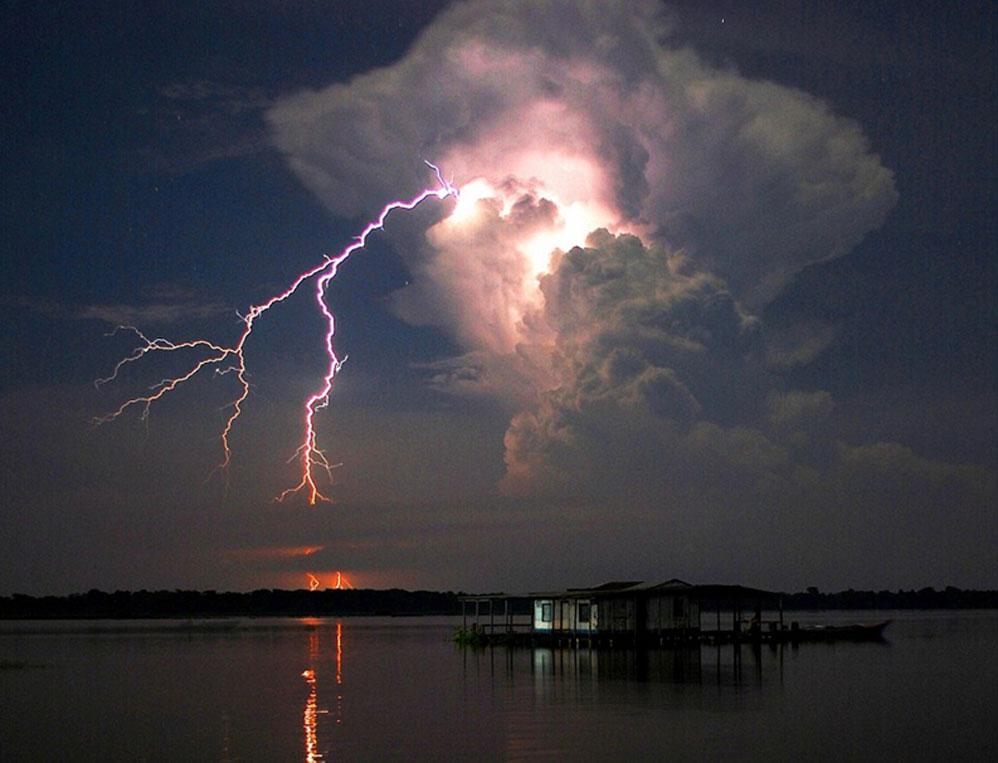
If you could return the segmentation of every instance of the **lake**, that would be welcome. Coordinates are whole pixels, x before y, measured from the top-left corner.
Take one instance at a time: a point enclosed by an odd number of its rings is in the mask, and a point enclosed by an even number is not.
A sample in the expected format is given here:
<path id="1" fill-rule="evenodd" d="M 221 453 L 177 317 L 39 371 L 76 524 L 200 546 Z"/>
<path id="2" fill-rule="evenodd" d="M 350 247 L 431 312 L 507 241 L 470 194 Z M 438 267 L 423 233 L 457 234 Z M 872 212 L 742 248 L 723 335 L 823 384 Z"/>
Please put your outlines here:
<path id="1" fill-rule="evenodd" d="M 449 640 L 461 618 L 323 618 L 208 621 L 0 621 L 0 756 L 4 761 L 37 760 L 448 760 L 588 759 L 605 760 L 997 760 L 998 751 L 998 611 L 931 612 L 787 613 L 802 623 L 871 622 L 893 617 L 885 643 L 812 643 L 782 646 L 631 650 L 459 648 Z"/>

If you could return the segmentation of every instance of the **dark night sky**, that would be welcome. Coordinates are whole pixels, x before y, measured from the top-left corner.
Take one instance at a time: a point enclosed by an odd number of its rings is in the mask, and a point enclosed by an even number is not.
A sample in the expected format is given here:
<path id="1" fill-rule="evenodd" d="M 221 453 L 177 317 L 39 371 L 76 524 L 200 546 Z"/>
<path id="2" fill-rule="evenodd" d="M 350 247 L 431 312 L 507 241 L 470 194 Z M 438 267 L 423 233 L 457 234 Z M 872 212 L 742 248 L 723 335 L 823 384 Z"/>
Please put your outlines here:
<path id="1" fill-rule="evenodd" d="M 362 586 L 510 589 L 671 577 L 787 588 L 997 586 L 996 442 L 994 10 L 988 3 L 670 3 L 659 70 L 605 41 L 635 33 L 624 10 L 576 25 L 554 6 L 509 0 L 462 12 L 445 2 L 5 3 L 2 13 L 2 310 L 0 592 L 63 593 L 91 588 L 249 588 L 303 585 L 305 572 L 347 571 Z M 337 464 L 332 504 L 272 503 L 271 497 L 293 482 L 301 400 L 322 376 L 321 325 L 306 299 L 269 314 L 248 352 L 254 394 L 234 438 L 235 461 L 227 474 L 210 476 L 233 387 L 227 379 L 200 379 L 161 402 L 144 423 L 134 411 L 98 428 L 91 421 L 178 368 L 155 358 L 97 391 L 92 384 L 135 346 L 127 336 L 106 336 L 116 323 L 133 323 L 158 336 L 236 340 L 237 314 L 341 246 L 391 197 L 418 191 L 423 158 L 451 158 L 456 172 L 499 179 L 514 172 L 488 150 L 494 125 L 513 124 L 509 146 L 532 141 L 525 108 L 541 94 L 572 106 L 546 135 L 612 167 L 613 204 L 646 232 L 640 242 L 606 242 L 550 267 L 541 318 L 551 333 L 502 350 L 482 337 L 492 330 L 448 262 L 479 279 L 477 240 L 426 244 L 425 229 L 446 224 L 446 205 L 417 213 L 345 264 L 329 292 L 341 352 L 350 355 L 319 423 L 319 442 Z M 585 62 L 642 86 L 642 110 L 599 85 L 571 88 Z M 541 351 L 560 371 L 559 382 L 540 382 L 519 363 Z M 478 40 L 490 51 L 482 74 L 456 60 Z M 680 336 L 701 345 L 695 360 L 662 343 Z"/>

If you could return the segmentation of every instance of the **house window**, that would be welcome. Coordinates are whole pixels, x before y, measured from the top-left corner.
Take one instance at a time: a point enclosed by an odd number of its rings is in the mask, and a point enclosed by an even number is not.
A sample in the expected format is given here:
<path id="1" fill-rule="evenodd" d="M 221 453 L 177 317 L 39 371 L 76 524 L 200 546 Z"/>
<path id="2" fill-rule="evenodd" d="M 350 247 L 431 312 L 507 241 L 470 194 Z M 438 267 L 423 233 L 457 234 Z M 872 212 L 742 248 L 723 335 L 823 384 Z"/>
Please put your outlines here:
<path id="1" fill-rule="evenodd" d="M 589 623 L 591 615 L 591 606 L 589 602 L 580 602 L 578 606 L 578 621 L 581 623 Z"/>
<path id="2" fill-rule="evenodd" d="M 685 599 L 681 597 L 674 598 L 673 613 L 675 619 L 682 619 L 685 615 Z"/>
<path id="3" fill-rule="evenodd" d="M 548 623 L 552 622 L 552 602 L 543 602 L 541 606 L 541 622 Z"/>

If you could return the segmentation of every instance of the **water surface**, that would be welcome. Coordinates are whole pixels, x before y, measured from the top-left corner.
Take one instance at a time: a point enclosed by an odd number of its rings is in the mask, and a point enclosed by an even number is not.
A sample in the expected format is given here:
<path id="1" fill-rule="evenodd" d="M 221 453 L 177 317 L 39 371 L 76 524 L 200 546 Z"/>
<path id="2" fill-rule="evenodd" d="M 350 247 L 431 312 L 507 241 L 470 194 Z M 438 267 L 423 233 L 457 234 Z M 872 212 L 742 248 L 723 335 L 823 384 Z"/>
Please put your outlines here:
<path id="1" fill-rule="evenodd" d="M 198 760 L 585 759 L 872 760 L 998 760 L 998 611 L 794 614 L 802 622 L 855 622 L 894 618 L 886 643 L 803 644 L 798 647 L 705 647 L 675 650 L 461 649 L 449 640 L 461 618 L 249 619 L 222 621 L 29 621 L 0 623 L 0 743 L 3 760 Z"/>

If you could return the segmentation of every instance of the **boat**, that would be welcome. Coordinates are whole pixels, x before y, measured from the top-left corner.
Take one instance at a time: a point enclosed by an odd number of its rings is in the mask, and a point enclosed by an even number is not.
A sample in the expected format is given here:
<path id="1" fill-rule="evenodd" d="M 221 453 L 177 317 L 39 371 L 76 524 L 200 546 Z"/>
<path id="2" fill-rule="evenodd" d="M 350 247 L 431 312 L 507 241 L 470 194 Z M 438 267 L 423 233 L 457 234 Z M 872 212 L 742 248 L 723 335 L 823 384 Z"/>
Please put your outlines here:
<path id="1" fill-rule="evenodd" d="M 882 640 L 884 631 L 892 622 L 891 618 L 877 623 L 840 625 L 817 625 L 800 627 L 789 631 L 789 640 L 794 641 L 831 641 L 844 640 L 853 641 Z"/>

